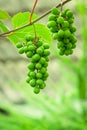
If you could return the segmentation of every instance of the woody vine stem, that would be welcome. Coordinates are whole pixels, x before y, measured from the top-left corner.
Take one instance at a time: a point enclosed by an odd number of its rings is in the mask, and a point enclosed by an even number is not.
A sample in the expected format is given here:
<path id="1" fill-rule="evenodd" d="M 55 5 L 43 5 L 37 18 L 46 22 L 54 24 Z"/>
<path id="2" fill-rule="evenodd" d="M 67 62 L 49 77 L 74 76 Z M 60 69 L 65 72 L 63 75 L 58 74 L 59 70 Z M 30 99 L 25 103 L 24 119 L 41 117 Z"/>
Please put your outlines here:
<path id="1" fill-rule="evenodd" d="M 6 37 L 11 35 L 16 31 L 24 28 L 28 26 L 32 25 L 46 16 L 52 11 L 50 10 L 49 10 L 46 12 L 41 16 L 35 20 L 31 22 L 30 23 L 15 29 L 9 31 L 4 33 L 0 34 L 0 37 Z M 62 6 L 71 1 L 72 0 L 65 0 L 62 2 Z M 59 8 L 57 7 L 61 7 L 61 1 L 56 7 Z"/>

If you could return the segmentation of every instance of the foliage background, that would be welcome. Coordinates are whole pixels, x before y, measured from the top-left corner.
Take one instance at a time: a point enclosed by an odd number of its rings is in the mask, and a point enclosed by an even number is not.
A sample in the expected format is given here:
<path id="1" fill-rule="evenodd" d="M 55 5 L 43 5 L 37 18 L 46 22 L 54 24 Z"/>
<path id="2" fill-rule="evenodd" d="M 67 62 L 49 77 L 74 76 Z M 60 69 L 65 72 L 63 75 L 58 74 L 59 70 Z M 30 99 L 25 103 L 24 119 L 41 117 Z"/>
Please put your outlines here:
<path id="1" fill-rule="evenodd" d="M 68 57 L 61 57 L 58 55 L 58 51 L 55 46 L 55 42 L 50 44 L 51 48 L 51 52 L 49 68 L 48 67 L 50 76 L 48 80 L 46 89 L 42 91 L 39 95 L 35 95 L 30 87 L 25 82 L 27 70 L 28 59 L 24 55 L 22 56 L 19 55 L 15 46 L 5 38 L 0 38 L 0 129 L 3 130 L 40 130 L 86 130 L 87 128 L 87 71 L 87 33 L 86 35 L 87 27 L 86 23 L 87 19 L 86 1 L 78 0 L 78 2 L 74 0 L 73 1 L 65 5 L 64 8 L 70 8 L 73 10 L 75 17 L 75 24 L 77 27 L 76 37 L 78 38 L 77 47 L 75 50 L 73 55 Z M 35 1 L 22 0 L 22 5 L 19 0 L 5 0 L 0 2 L 0 8 L 6 10 L 12 16 L 20 11 L 27 11 L 32 9 L 33 3 Z M 48 0 L 48 5 L 45 0 L 44 1 L 40 1 L 35 11 L 39 16 L 44 12 L 54 6 L 58 1 L 51 0 L 53 1 Z M 6 23 L 10 29 L 12 28 L 10 20 L 7 20 L 3 22 Z M 47 20 L 47 16 L 39 22 L 46 24 Z"/>

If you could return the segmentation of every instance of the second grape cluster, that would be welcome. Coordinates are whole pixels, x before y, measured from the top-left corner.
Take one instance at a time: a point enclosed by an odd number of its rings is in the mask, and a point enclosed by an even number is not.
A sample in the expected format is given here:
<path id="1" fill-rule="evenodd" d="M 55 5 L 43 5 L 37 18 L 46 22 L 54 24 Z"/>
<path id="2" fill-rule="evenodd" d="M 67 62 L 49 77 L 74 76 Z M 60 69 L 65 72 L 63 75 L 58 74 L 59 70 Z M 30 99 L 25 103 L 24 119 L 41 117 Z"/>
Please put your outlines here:
<path id="1" fill-rule="evenodd" d="M 60 51 L 59 52 L 60 55 L 69 55 L 73 53 L 73 50 L 76 46 L 77 39 L 76 38 L 74 32 L 75 34 L 76 28 L 77 27 L 73 26 L 74 21 L 74 17 L 73 12 L 69 9 L 67 9 L 63 11 L 61 11 L 57 8 L 53 8 L 49 17 L 47 27 L 48 25 L 48 27 L 52 33 L 53 37 L 53 39 L 58 41 L 57 46 L 58 47 Z"/>

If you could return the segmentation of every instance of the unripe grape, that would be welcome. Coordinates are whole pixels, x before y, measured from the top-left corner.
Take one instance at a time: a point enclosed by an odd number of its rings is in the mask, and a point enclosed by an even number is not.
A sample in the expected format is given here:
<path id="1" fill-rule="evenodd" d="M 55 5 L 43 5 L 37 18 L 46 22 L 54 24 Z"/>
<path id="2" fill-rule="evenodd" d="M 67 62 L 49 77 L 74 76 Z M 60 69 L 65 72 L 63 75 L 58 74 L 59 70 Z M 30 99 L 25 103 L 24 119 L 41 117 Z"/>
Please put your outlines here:
<path id="1" fill-rule="evenodd" d="M 40 59 L 40 55 L 38 54 L 36 54 L 32 56 L 32 62 L 36 62 Z"/>
<path id="2" fill-rule="evenodd" d="M 34 37 L 30 35 L 26 35 L 25 38 L 25 39 L 28 43 L 28 41 L 33 41 L 34 39 Z"/>
<path id="3" fill-rule="evenodd" d="M 54 33 L 58 32 L 58 28 L 56 27 L 51 27 L 50 30 L 53 34 Z"/>
<path id="4" fill-rule="evenodd" d="M 72 44 L 70 43 L 68 44 L 67 45 L 68 50 L 69 49 L 72 48 Z"/>
<path id="5" fill-rule="evenodd" d="M 44 75 L 44 76 L 46 79 L 49 75 L 47 71 Z"/>
<path id="6" fill-rule="evenodd" d="M 42 79 L 42 73 L 38 72 L 37 74 L 36 72 L 36 78 L 40 79 L 41 77 Z"/>
<path id="7" fill-rule="evenodd" d="M 45 49 L 43 55 L 46 56 L 50 55 L 50 53 L 49 49 Z"/>
<path id="8" fill-rule="evenodd" d="M 17 48 L 19 48 L 23 47 L 22 43 L 20 42 L 19 41 L 16 45 Z"/>
<path id="9" fill-rule="evenodd" d="M 53 33 L 53 38 L 54 40 L 58 39 L 58 33 Z"/>
<path id="10" fill-rule="evenodd" d="M 77 32 L 76 31 L 76 27 L 72 26 L 70 28 L 71 33 Z"/>
<path id="11" fill-rule="evenodd" d="M 64 37 L 67 38 L 71 36 L 71 33 L 68 29 L 64 31 Z"/>
<path id="12" fill-rule="evenodd" d="M 44 43 L 43 45 L 44 49 L 49 49 L 50 48 L 49 43 Z"/>
<path id="13" fill-rule="evenodd" d="M 37 69 L 41 69 L 42 65 L 39 63 L 37 63 L 35 67 Z"/>
<path id="14" fill-rule="evenodd" d="M 29 83 L 31 79 L 29 76 L 26 80 L 27 83 Z"/>
<path id="15" fill-rule="evenodd" d="M 47 56 L 46 55 L 45 59 L 48 63 L 49 60 L 49 57 Z"/>
<path id="16" fill-rule="evenodd" d="M 30 71 L 29 74 L 29 75 L 31 78 L 35 78 L 36 77 L 36 73 L 34 71 Z"/>
<path id="17" fill-rule="evenodd" d="M 59 41 L 57 46 L 59 47 L 57 48 L 60 48 L 64 46 L 63 42 L 61 41 Z"/>
<path id="18" fill-rule="evenodd" d="M 69 37 L 66 38 L 66 36 L 63 40 L 63 42 L 65 45 L 69 43 L 70 41 L 69 42 Z"/>
<path id="19" fill-rule="evenodd" d="M 37 85 L 42 85 L 43 84 L 43 80 L 41 79 L 37 79 L 36 82 Z"/>
<path id="20" fill-rule="evenodd" d="M 27 47 L 33 44 L 32 41 L 28 41 L 27 43 Z"/>
<path id="21" fill-rule="evenodd" d="M 35 66 L 34 63 L 31 62 L 30 64 L 29 62 L 28 69 L 33 70 L 34 70 Z"/>
<path id="22" fill-rule="evenodd" d="M 58 32 L 58 38 L 63 38 L 64 34 L 64 31 L 60 29 Z"/>
<path id="23" fill-rule="evenodd" d="M 42 56 L 39 62 L 39 63 L 43 65 L 46 61 L 47 60 L 43 57 Z"/>
<path id="24" fill-rule="evenodd" d="M 58 15 L 60 14 L 60 10 L 57 8 L 53 8 L 51 12 L 53 13 L 51 14 Z"/>
<path id="25" fill-rule="evenodd" d="M 32 87 L 35 87 L 36 83 L 36 80 L 35 79 L 31 79 L 30 82 L 29 82 Z"/>
<path id="26" fill-rule="evenodd" d="M 28 47 L 26 46 L 24 46 L 24 51 L 25 53 L 28 52 Z"/>
<path id="27" fill-rule="evenodd" d="M 65 54 L 67 57 L 70 53 L 70 50 L 65 50 Z"/>
<path id="28" fill-rule="evenodd" d="M 39 47 L 43 45 L 43 42 L 42 41 L 38 41 L 37 44 L 38 48 Z"/>
<path id="29" fill-rule="evenodd" d="M 61 16 L 60 15 L 57 19 L 58 24 L 62 24 L 64 22 L 64 18 Z"/>
<path id="30" fill-rule="evenodd" d="M 76 44 L 72 44 L 72 49 L 76 48 Z"/>
<path id="31" fill-rule="evenodd" d="M 62 28 L 68 28 L 69 26 L 69 22 L 68 21 L 64 21 L 62 24 Z"/>
<path id="32" fill-rule="evenodd" d="M 34 51 L 35 50 L 35 46 L 33 45 L 29 45 L 28 48 L 29 51 Z"/>
<path id="33" fill-rule="evenodd" d="M 40 73 L 44 74 L 45 72 L 46 74 L 47 69 L 44 67 L 42 67 L 40 71 Z"/>
<path id="34" fill-rule="evenodd" d="M 63 47 L 61 48 L 60 49 L 59 55 L 60 53 L 60 55 L 64 55 L 65 51 L 65 48 Z"/>
<path id="35" fill-rule="evenodd" d="M 34 93 L 37 94 L 40 92 L 40 88 L 39 87 L 35 87 L 34 89 Z"/>
<path id="36" fill-rule="evenodd" d="M 69 24 L 73 24 L 74 22 L 74 18 L 68 20 Z"/>
<path id="37" fill-rule="evenodd" d="M 24 48 L 23 47 L 19 49 L 18 52 L 18 53 L 23 54 L 24 52 Z"/>
<path id="38" fill-rule="evenodd" d="M 67 11 L 66 14 L 67 17 L 69 18 L 73 17 L 73 13 L 71 11 Z"/>
<path id="39" fill-rule="evenodd" d="M 47 25 L 48 28 L 55 27 L 56 26 L 56 22 L 54 21 L 49 21 Z"/>
<path id="40" fill-rule="evenodd" d="M 71 50 L 70 48 L 70 54 L 74 53 L 73 52 L 72 48 Z"/>
<path id="41" fill-rule="evenodd" d="M 42 55 L 44 51 L 44 48 L 42 46 L 40 47 L 36 50 L 37 54 L 38 54 Z"/>
<path id="42" fill-rule="evenodd" d="M 50 21 L 55 21 L 56 20 L 56 16 L 53 14 L 51 14 L 48 19 Z"/>
<path id="43" fill-rule="evenodd" d="M 28 51 L 26 54 L 27 57 L 30 58 L 33 56 L 33 52 L 32 51 Z"/>
<path id="44" fill-rule="evenodd" d="M 60 56 L 64 55 L 64 52 L 60 50 L 59 53 L 59 55 L 62 55 Z"/>
<path id="45" fill-rule="evenodd" d="M 46 67 L 48 66 L 48 62 L 45 62 L 43 66 Z"/>
<path id="46" fill-rule="evenodd" d="M 38 87 L 40 87 L 40 89 L 44 89 L 46 86 L 46 84 L 44 83 Z"/>

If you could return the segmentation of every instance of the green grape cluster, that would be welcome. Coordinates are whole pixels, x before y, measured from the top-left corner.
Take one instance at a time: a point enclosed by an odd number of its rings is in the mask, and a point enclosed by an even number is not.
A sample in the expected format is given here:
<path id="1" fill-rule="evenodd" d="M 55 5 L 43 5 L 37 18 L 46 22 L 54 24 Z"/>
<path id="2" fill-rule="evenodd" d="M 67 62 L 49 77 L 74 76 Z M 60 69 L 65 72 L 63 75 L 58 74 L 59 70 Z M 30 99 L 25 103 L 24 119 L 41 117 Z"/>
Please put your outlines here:
<path id="1" fill-rule="evenodd" d="M 63 11 L 61 11 L 57 8 L 53 8 L 51 12 L 51 15 L 49 16 L 48 23 L 47 25 L 51 32 L 52 32 L 53 38 L 53 39 L 58 41 L 57 46 L 59 49 L 59 54 L 62 55 L 69 55 L 73 53 L 73 49 L 77 46 L 76 45 L 77 40 L 75 36 L 76 28 L 73 24 L 74 22 L 74 17 L 73 12 L 69 9 L 67 9 Z"/>
<path id="2" fill-rule="evenodd" d="M 48 74 L 47 70 L 49 58 L 50 52 L 49 47 L 50 47 L 48 43 L 45 42 L 40 40 L 40 39 L 35 40 L 35 38 L 29 35 L 25 37 L 26 42 L 27 43 L 23 44 L 20 42 L 16 44 L 17 49 L 18 47 L 18 52 L 21 54 L 25 53 L 28 58 L 30 58 L 30 61 L 28 67 L 28 74 L 27 72 L 28 79 L 27 77 L 26 82 L 30 84 L 30 86 L 34 88 L 34 93 L 38 94 L 41 91 L 39 90 L 45 88 L 46 84 L 45 82 L 47 79 L 49 74 Z"/>

